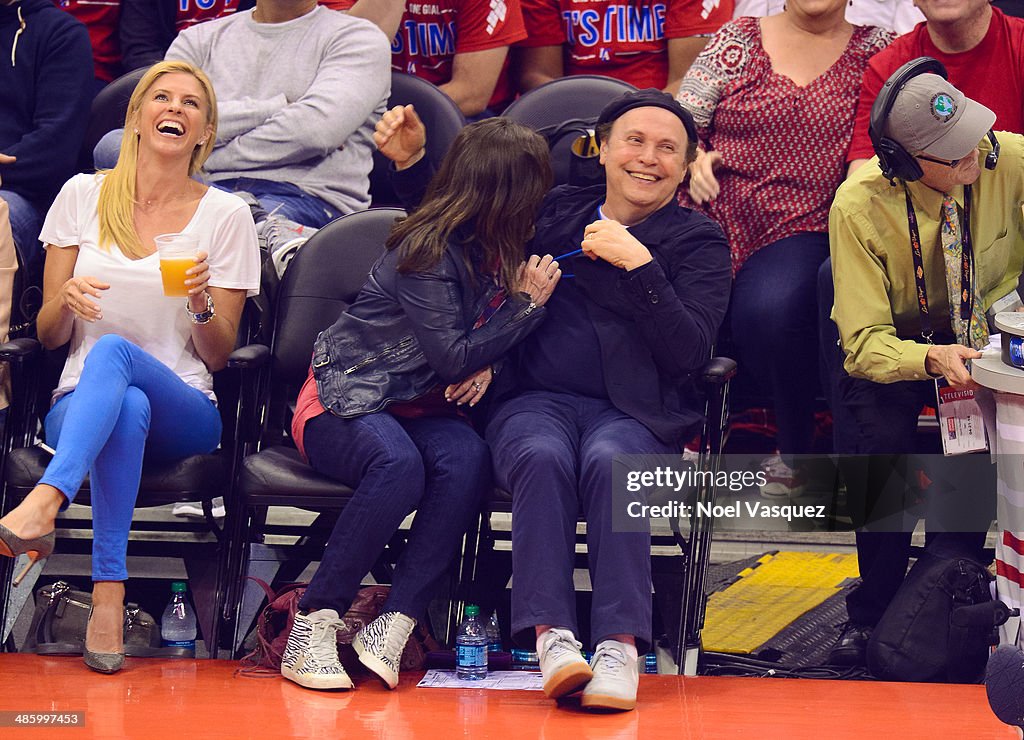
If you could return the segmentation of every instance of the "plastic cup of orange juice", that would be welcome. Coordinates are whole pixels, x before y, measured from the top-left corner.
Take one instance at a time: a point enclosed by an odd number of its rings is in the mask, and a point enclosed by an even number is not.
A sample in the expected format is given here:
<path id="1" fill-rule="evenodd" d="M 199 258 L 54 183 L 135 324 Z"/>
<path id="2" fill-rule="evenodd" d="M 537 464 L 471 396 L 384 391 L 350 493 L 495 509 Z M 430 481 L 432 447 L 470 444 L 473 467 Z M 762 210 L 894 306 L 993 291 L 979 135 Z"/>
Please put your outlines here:
<path id="1" fill-rule="evenodd" d="M 184 297 L 188 295 L 188 287 L 185 282 L 190 276 L 186 275 L 186 271 L 195 265 L 195 255 L 198 249 L 199 244 L 197 235 L 186 233 L 171 233 L 156 236 L 154 240 L 157 247 L 164 294 L 168 296 Z"/>

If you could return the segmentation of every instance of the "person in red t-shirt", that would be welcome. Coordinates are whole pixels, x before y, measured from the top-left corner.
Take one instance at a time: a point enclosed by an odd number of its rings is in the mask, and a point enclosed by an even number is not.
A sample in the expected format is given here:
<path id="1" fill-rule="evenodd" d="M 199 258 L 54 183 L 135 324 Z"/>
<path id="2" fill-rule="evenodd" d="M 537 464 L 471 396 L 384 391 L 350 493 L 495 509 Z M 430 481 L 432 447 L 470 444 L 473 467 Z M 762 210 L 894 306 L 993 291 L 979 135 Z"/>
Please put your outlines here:
<path id="1" fill-rule="evenodd" d="M 467 117 L 479 116 L 488 112 L 500 113 L 516 95 L 509 77 L 507 56 L 510 45 L 527 37 L 519 0 L 434 0 L 430 2 L 408 2 L 392 46 L 392 68 L 418 76 L 436 85 L 452 98 Z M 354 0 L 324 0 L 321 4 L 344 11 L 354 4 Z"/>
<path id="2" fill-rule="evenodd" d="M 618 78 L 642 89 L 653 87 L 675 94 L 684 75 L 711 35 L 732 17 L 734 0 L 523 0 L 523 15 L 529 37 L 514 48 L 514 68 L 519 90 L 523 92 L 565 75 L 598 74 Z"/>
<path id="3" fill-rule="evenodd" d="M 853 138 L 847 157 L 852 172 L 874 154 L 868 134 L 871 107 L 886 79 L 905 62 L 921 56 L 935 57 L 945 66 L 951 83 L 966 95 L 993 110 L 998 115 L 994 129 L 1024 134 L 1024 20 L 1008 16 L 984 0 L 965 0 L 956 4 L 934 0 L 917 0 L 917 5 L 928 19 L 871 59 L 864 75 Z"/>
<path id="4" fill-rule="evenodd" d="M 54 0 L 56 5 L 67 12 L 85 25 L 88 31 L 92 48 L 97 91 L 121 74 L 121 54 L 118 40 L 119 0 Z"/>

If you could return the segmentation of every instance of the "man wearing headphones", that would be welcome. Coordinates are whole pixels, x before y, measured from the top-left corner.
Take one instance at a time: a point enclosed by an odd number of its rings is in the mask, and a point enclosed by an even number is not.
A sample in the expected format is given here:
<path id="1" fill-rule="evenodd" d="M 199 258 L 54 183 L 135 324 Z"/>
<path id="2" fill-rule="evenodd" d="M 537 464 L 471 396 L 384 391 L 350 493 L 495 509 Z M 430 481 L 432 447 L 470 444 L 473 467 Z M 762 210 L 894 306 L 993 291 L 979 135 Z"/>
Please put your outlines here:
<path id="1" fill-rule="evenodd" d="M 855 453 L 873 456 L 867 466 L 870 478 L 848 486 L 851 512 L 858 527 L 857 542 L 862 584 L 846 598 L 850 622 L 832 654 L 833 663 L 863 664 L 868 637 L 901 584 L 907 568 L 913 519 L 865 531 L 861 527 L 887 508 L 898 520 L 902 507 L 883 500 L 886 480 L 891 493 L 894 456 L 919 451 L 916 432 L 920 408 L 936 403 L 936 379 L 944 379 L 953 389 L 974 390 L 967 364 L 989 340 L 985 311 L 1015 288 L 1024 263 L 1024 227 L 1020 205 L 1024 202 L 1024 136 L 989 131 L 997 116 L 947 83 L 941 63 L 926 56 L 903 65 L 884 85 L 871 111 L 871 137 L 877 157 L 854 173 L 839 189 L 830 213 L 830 247 L 836 292 L 833 317 L 839 329 L 847 374 L 840 382 L 838 402 L 852 428 L 844 431 L 855 443 Z M 979 557 L 987 527 L 986 513 L 978 511 L 974 523 L 955 518 L 954 528 L 973 531 L 939 533 L 928 547 L 939 555 Z"/>

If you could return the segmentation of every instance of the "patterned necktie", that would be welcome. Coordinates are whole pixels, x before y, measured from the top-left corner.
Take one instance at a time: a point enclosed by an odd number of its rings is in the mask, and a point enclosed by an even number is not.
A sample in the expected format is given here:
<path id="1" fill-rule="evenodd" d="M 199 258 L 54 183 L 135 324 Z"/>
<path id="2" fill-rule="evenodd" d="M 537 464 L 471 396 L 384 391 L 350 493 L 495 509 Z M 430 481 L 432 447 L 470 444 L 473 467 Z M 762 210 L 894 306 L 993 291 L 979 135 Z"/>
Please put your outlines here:
<path id="1" fill-rule="evenodd" d="M 969 300 L 969 296 L 962 295 L 962 269 L 963 251 L 960 219 L 955 201 L 951 195 L 944 194 L 942 205 L 942 213 L 940 233 L 944 259 L 951 324 L 958 342 L 980 350 L 988 344 L 988 327 L 984 314 L 983 305 L 974 279 L 974 289 L 973 312 L 969 323 L 960 316 L 961 300 Z"/>

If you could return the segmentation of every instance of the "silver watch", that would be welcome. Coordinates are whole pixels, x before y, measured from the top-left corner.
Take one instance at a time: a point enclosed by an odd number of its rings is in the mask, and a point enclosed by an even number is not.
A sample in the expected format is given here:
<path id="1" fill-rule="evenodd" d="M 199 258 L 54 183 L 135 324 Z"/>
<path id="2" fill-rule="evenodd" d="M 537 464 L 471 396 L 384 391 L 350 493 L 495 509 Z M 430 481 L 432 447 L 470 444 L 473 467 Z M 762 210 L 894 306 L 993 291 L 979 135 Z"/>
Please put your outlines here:
<path id="1" fill-rule="evenodd" d="M 211 294 L 205 293 L 207 302 L 206 309 L 198 313 L 191 311 L 188 298 L 186 298 L 185 305 L 186 312 L 193 324 L 200 325 L 209 323 L 215 316 L 214 305 Z"/>

